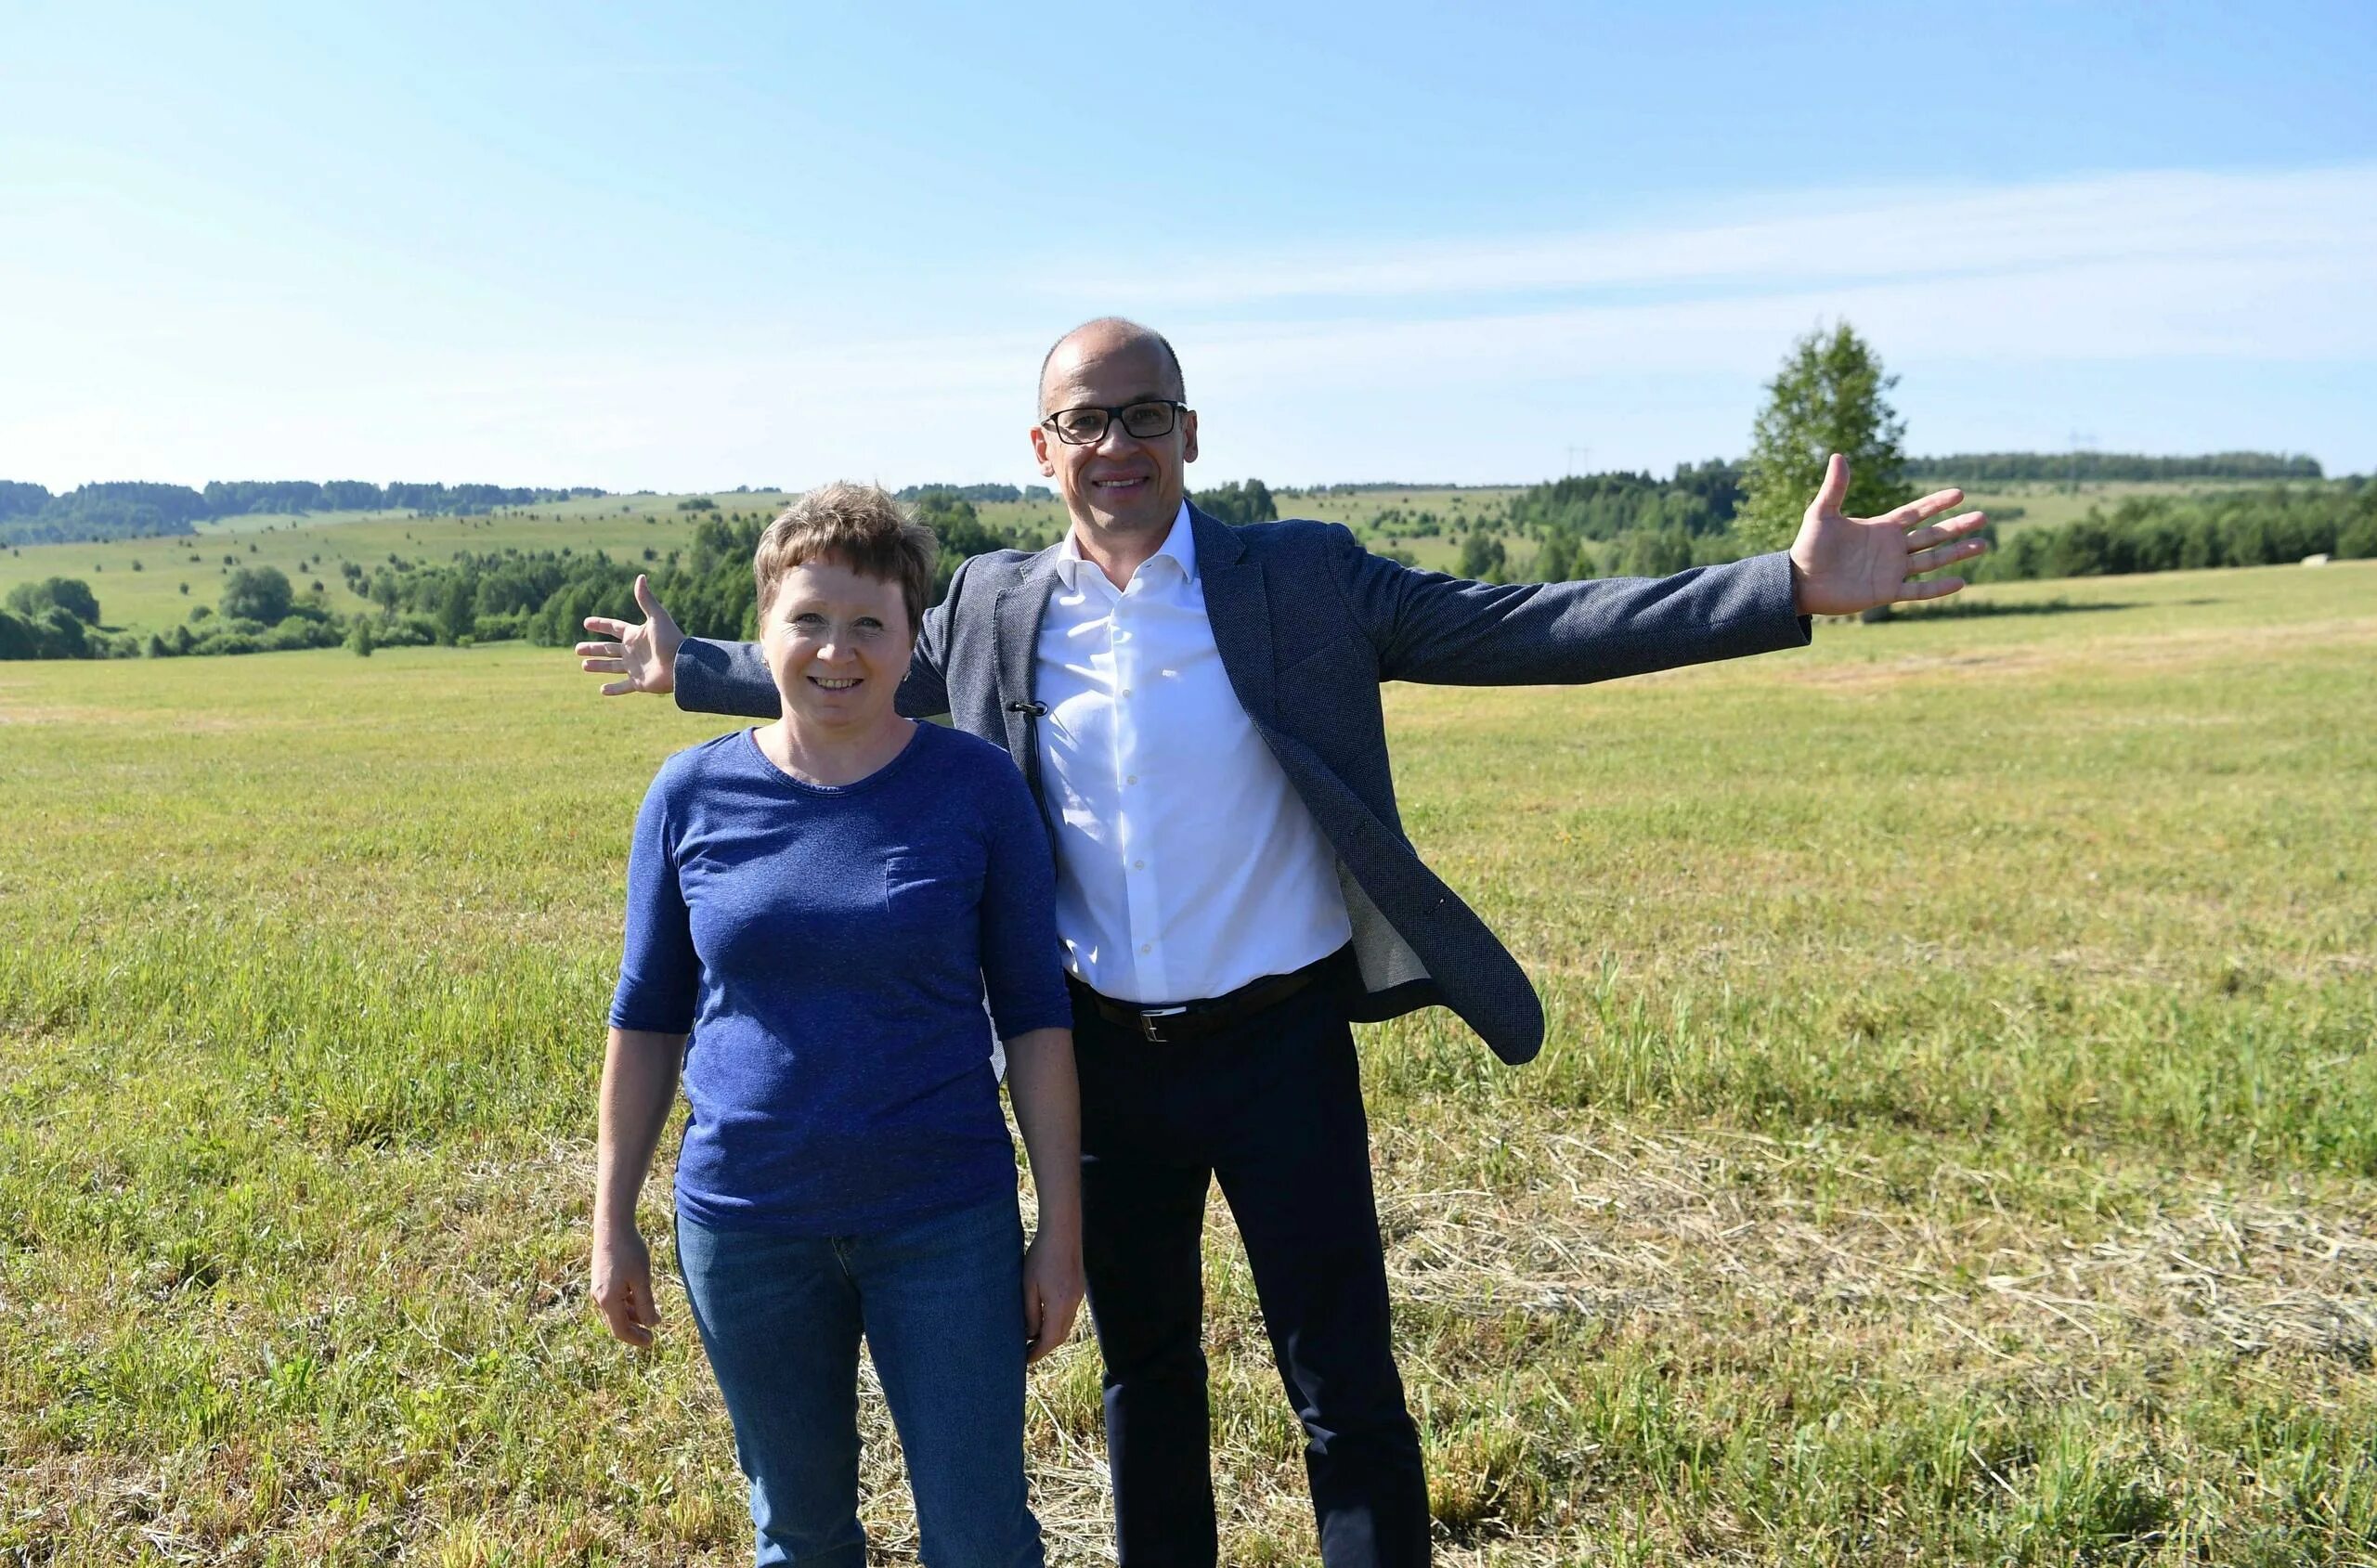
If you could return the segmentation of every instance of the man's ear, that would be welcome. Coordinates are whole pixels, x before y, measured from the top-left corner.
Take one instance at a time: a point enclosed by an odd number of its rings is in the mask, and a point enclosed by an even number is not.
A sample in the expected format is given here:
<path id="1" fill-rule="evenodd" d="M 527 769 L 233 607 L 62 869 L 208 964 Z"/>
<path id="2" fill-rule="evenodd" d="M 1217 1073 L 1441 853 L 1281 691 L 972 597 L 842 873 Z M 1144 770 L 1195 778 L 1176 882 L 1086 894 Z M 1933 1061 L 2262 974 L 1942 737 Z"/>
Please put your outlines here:
<path id="1" fill-rule="evenodd" d="M 1198 440 L 1198 420 L 1195 410 L 1186 410 L 1182 415 L 1183 443 L 1183 463 L 1195 461 L 1199 456 Z"/>
<path id="2" fill-rule="evenodd" d="M 1046 476 L 1053 478 L 1056 474 L 1056 467 L 1048 449 L 1048 434 L 1042 426 L 1035 424 L 1031 428 L 1029 434 L 1039 470 Z"/>

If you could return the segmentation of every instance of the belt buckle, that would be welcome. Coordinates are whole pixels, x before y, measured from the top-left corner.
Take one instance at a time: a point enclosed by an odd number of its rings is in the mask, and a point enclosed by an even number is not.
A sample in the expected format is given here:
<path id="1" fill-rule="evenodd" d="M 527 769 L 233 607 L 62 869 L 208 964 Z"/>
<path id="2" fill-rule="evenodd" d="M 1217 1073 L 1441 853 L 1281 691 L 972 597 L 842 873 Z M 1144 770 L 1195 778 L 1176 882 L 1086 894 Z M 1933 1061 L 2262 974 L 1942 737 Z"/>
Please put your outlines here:
<path id="1" fill-rule="evenodd" d="M 1141 1009 L 1139 1015 L 1140 1032 L 1148 1043 L 1160 1044 L 1174 1043 L 1162 1033 L 1158 1020 L 1185 1015 L 1190 1010 L 1185 1004 L 1155 1009 Z"/>

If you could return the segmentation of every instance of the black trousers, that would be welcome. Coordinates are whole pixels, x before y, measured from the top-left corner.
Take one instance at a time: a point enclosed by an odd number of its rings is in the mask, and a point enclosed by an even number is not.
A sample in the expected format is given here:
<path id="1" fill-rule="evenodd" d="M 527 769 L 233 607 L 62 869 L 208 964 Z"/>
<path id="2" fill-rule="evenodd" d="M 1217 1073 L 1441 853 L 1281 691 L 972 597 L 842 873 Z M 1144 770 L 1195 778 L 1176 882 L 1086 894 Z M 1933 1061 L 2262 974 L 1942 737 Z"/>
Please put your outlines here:
<path id="1" fill-rule="evenodd" d="M 1085 1263 L 1089 1302 L 1104 1361 L 1105 1415 L 1122 1568 L 1213 1567 L 1217 1552 L 1202 1328 L 1201 1234 L 1208 1185 L 1217 1175 L 1243 1239 L 1279 1372 L 1307 1436 L 1305 1467 L 1327 1568 L 1380 1568 L 1428 1562 L 1430 1521 L 1421 1452 L 1392 1354 L 1387 1291 L 1354 1042 L 1341 1007 L 1326 984 L 1310 986 L 1228 1030 L 1186 1044 L 1156 1045 L 1105 1019 L 1075 991 L 1075 1044 L 1082 1095 Z"/>

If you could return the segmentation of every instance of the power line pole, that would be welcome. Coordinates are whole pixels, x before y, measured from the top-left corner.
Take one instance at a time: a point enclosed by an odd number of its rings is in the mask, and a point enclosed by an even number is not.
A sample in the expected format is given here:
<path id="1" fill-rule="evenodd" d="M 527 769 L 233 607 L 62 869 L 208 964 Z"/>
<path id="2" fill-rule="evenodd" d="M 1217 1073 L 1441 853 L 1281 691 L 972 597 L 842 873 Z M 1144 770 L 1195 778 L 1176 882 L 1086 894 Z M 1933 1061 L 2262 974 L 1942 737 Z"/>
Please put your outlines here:
<path id="1" fill-rule="evenodd" d="M 2069 438 L 2072 448 L 2070 463 L 2070 487 L 2076 495 L 2079 486 L 2078 473 L 2083 449 L 2093 449 L 2097 439 L 2092 433 L 2085 433 L 2075 430 L 2070 433 Z"/>

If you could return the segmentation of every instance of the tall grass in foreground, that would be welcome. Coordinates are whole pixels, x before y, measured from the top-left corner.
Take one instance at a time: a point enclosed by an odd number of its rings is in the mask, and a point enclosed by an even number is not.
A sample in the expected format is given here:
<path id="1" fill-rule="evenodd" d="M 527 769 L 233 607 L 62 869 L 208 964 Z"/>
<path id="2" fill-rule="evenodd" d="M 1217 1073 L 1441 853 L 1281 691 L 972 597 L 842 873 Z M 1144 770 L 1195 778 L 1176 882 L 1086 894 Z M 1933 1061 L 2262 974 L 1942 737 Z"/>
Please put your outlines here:
<path id="1" fill-rule="evenodd" d="M 2347 566 L 2105 583 L 2085 609 L 2009 586 L 1993 616 L 1822 629 L 1812 652 L 1586 691 L 1390 693 L 1407 826 L 1541 979 L 1553 1030 L 1541 1061 L 1506 1070 L 1441 1012 L 1364 1031 L 1368 1081 L 1405 1362 L 1448 1562 L 2358 1562 L 2377 1558 L 2377 570 Z M 711 729 L 658 703 L 597 705 L 561 655 L 509 648 L 125 666 L 10 667 L 0 680 L 0 1562 L 735 1562 L 748 1550 L 729 1441 L 679 1298 L 650 1356 L 610 1344 L 582 1299 L 592 1107 L 628 823 L 654 764 Z M 1219 1206 L 1209 1260 L 1216 1426 L 1231 1562 L 1310 1562 L 1299 1449 Z M 1099 1561 L 1104 1530 L 1096 1355 L 1076 1343 L 1033 1379 L 1033 1477 L 1060 1562 Z M 896 1561 L 914 1545 L 888 1429 L 871 1405 L 868 1521 Z"/>

